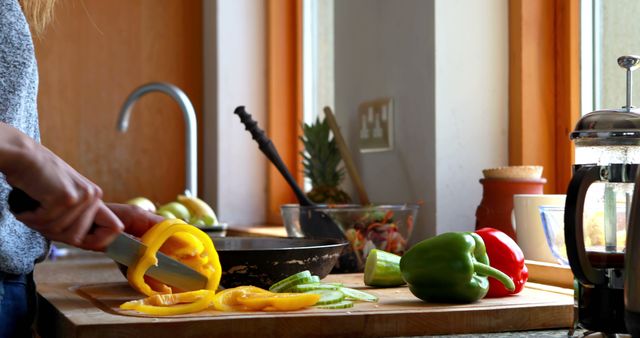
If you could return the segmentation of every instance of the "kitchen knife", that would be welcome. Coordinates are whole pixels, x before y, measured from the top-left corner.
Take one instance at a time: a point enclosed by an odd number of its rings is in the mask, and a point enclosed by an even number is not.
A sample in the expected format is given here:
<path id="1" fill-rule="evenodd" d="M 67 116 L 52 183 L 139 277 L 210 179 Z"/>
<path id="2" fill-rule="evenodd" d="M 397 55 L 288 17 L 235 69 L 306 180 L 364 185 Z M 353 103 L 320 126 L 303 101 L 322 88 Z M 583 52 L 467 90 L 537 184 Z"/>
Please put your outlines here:
<path id="1" fill-rule="evenodd" d="M 179 262 L 160 252 L 157 252 L 158 266 L 151 266 L 145 274 L 161 282 L 178 288 L 185 291 L 198 290 L 205 288 L 208 279 L 188 266 Z M 129 234 L 121 233 L 116 238 L 106 249 L 105 254 L 115 261 L 124 265 L 129 266 L 134 264 L 146 249 L 146 245 L 139 241 Z"/>
<path id="2" fill-rule="evenodd" d="M 160 252 L 157 252 L 158 266 L 152 266 L 145 274 L 161 282 L 175 287 L 185 291 L 204 289 L 208 279 L 200 273 Z M 107 246 L 105 254 L 112 259 L 117 262 L 127 266 L 131 266 L 136 262 L 146 249 L 146 245 L 127 233 L 121 233 L 116 237 L 114 241 Z M 10 193 L 8 199 L 9 208 L 15 214 L 37 209 L 41 203 L 33 199 L 20 189 L 14 188 Z"/>

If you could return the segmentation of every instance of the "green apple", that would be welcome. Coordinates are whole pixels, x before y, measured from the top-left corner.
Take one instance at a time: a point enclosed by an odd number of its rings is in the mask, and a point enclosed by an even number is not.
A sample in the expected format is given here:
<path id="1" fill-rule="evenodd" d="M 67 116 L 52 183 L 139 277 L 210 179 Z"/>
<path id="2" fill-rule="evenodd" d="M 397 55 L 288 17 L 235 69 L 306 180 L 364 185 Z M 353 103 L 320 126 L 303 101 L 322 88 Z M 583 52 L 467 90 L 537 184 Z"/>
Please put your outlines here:
<path id="1" fill-rule="evenodd" d="M 189 221 L 191 215 L 188 208 L 182 204 L 174 201 L 166 204 L 162 206 L 157 210 L 160 211 L 167 211 L 171 213 L 176 216 L 176 217 L 185 221 Z"/>
<path id="2" fill-rule="evenodd" d="M 172 213 L 166 210 L 159 210 L 155 212 L 157 213 L 156 214 L 165 218 L 166 219 L 177 219 L 177 217 Z"/>
<path id="3" fill-rule="evenodd" d="M 197 227 L 205 227 L 206 225 L 204 221 L 204 220 L 198 218 L 192 217 L 188 224 L 190 224 Z"/>
<path id="4" fill-rule="evenodd" d="M 156 207 L 154 203 L 150 200 L 148 198 L 142 197 L 136 197 L 126 202 L 126 204 L 135 205 L 141 208 L 150 212 L 154 212 L 156 211 Z"/>

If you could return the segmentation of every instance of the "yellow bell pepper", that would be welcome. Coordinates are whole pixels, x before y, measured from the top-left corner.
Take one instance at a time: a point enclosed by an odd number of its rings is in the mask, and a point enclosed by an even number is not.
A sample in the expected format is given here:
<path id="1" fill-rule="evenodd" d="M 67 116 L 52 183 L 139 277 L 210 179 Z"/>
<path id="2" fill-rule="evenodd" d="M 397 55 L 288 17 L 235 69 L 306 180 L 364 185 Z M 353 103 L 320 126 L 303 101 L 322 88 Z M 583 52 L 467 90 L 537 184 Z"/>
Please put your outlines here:
<path id="1" fill-rule="evenodd" d="M 320 295 L 308 293 L 274 293 L 270 294 L 257 294 L 245 295 L 238 297 L 237 301 L 252 310 L 279 311 L 293 311 L 315 305 L 320 298 Z"/>
<path id="2" fill-rule="evenodd" d="M 190 233 L 183 232 L 179 232 L 170 237 L 165 243 L 161 245 L 160 251 L 167 254 L 172 257 L 177 258 L 196 256 L 200 255 L 204 250 L 204 246 L 195 236 Z"/>
<path id="3" fill-rule="evenodd" d="M 213 305 L 216 310 L 228 312 L 231 311 L 247 311 L 251 309 L 238 302 L 238 297 L 259 293 L 263 293 L 272 294 L 268 291 L 254 286 L 240 286 L 234 288 L 226 289 L 216 294 L 213 300 Z"/>
<path id="4" fill-rule="evenodd" d="M 197 266 L 198 260 L 189 261 L 190 265 L 199 272 L 208 277 L 208 281 L 206 287 L 207 290 L 215 291 L 218 287 L 221 276 L 221 268 L 218 256 L 210 237 L 200 230 L 193 226 L 187 224 L 180 220 L 172 219 L 158 223 L 144 234 L 141 239 L 143 243 L 147 245 L 147 248 L 136 264 L 128 268 L 127 278 L 132 286 L 137 290 L 146 295 L 150 296 L 159 293 L 158 288 L 152 289 L 145 281 L 143 276 L 151 265 L 157 265 L 156 253 L 170 237 L 178 238 L 174 241 L 181 241 L 195 248 L 193 252 L 199 251 L 198 246 L 198 242 L 202 245 L 203 249 L 199 254 L 189 257 L 200 257 L 200 262 L 205 262 L 204 264 Z M 175 237 L 181 233 L 186 233 L 192 237 L 182 235 Z"/>
<path id="5" fill-rule="evenodd" d="M 169 293 L 169 294 L 173 292 L 173 288 L 167 285 L 162 283 L 155 279 L 149 276 L 145 275 L 144 277 L 144 281 L 149 285 L 151 289 L 161 294 L 165 294 Z"/>
<path id="6" fill-rule="evenodd" d="M 215 295 L 215 291 L 206 290 L 201 290 L 172 294 L 167 294 L 161 295 L 157 294 L 144 299 L 131 301 L 125 303 L 120 306 L 121 309 L 129 310 L 133 310 L 152 315 L 178 315 L 196 312 L 204 310 L 210 306 Z"/>
<path id="7" fill-rule="evenodd" d="M 167 219 L 151 227 L 141 238 L 141 242 L 148 243 L 161 231 L 174 224 L 185 223 L 181 220 L 177 219 Z M 158 293 L 164 294 L 174 292 L 173 288 L 158 281 L 149 276 L 144 275 L 144 282 L 148 284 L 151 289 Z M 160 251 L 171 256 L 171 251 L 173 247 L 164 248 L 167 243 L 181 245 L 185 244 L 179 240 L 173 240 L 179 234 L 176 235 L 172 237 L 161 247 Z M 131 267 L 127 271 L 127 278 L 133 287 L 134 284 L 131 273 Z"/>
<path id="8" fill-rule="evenodd" d="M 141 242 L 147 243 L 151 240 L 159 235 L 159 233 L 163 231 L 169 227 L 175 224 L 185 224 L 185 222 L 179 219 L 166 219 L 161 222 L 156 224 L 144 233 L 141 238 Z"/>
<path id="9" fill-rule="evenodd" d="M 216 309 L 222 311 L 290 311 L 299 310 L 314 305 L 319 300 L 320 296 L 316 294 L 294 293 L 275 293 L 252 286 L 242 286 L 225 290 L 217 294 L 213 300 L 213 304 Z"/>
<path id="10" fill-rule="evenodd" d="M 254 286 L 242 286 L 215 293 L 221 277 L 221 268 L 218 256 L 210 237 L 200 230 L 177 219 L 171 219 L 158 223 L 143 235 L 141 239 L 147 248 L 138 261 L 128 269 L 127 278 L 132 286 L 149 297 L 124 303 L 119 308 L 126 310 L 134 310 L 153 315 L 176 315 L 203 311 L 211 306 L 220 311 L 288 311 L 298 310 L 315 304 L 321 296 L 314 294 L 274 293 Z M 149 267 L 157 264 L 156 254 L 159 250 L 189 266 L 208 277 L 206 289 L 172 294 L 172 288 L 144 275 Z"/>

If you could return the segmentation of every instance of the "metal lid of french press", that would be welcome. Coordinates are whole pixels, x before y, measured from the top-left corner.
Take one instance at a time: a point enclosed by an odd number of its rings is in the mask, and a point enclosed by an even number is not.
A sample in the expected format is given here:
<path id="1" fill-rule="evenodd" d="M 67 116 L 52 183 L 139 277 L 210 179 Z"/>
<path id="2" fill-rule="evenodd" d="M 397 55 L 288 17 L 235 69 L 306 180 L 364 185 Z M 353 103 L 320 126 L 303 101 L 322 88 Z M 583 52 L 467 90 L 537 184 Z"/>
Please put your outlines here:
<path id="1" fill-rule="evenodd" d="M 620 56 L 617 61 L 619 66 L 626 69 L 626 78 L 627 82 L 626 95 L 626 105 L 620 109 L 600 110 L 589 113 L 585 115 L 578 121 L 574 130 L 570 135 L 570 139 L 575 141 L 577 145 L 594 146 L 617 145 L 640 145 L 640 110 L 633 109 L 631 102 L 632 96 L 632 78 L 631 73 L 640 67 L 640 56 Z"/>

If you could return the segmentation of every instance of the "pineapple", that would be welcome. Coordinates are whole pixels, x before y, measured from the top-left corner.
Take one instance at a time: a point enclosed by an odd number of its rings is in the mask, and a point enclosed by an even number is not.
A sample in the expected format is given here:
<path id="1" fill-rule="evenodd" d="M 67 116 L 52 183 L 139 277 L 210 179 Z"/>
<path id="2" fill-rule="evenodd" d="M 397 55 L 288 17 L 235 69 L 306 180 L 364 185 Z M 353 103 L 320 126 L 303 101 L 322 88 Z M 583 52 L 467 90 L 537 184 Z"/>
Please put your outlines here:
<path id="1" fill-rule="evenodd" d="M 351 202 L 350 196 L 338 187 L 344 177 L 344 168 L 337 168 L 341 161 L 341 157 L 334 138 L 330 136 L 330 128 L 328 122 L 324 118 L 321 122 L 318 117 L 315 123 L 309 124 L 303 124 L 303 135 L 301 139 L 304 145 L 305 151 L 301 153 L 303 158 L 304 174 L 311 180 L 312 190 L 306 194 L 314 203 L 329 204 L 342 204 Z"/>

